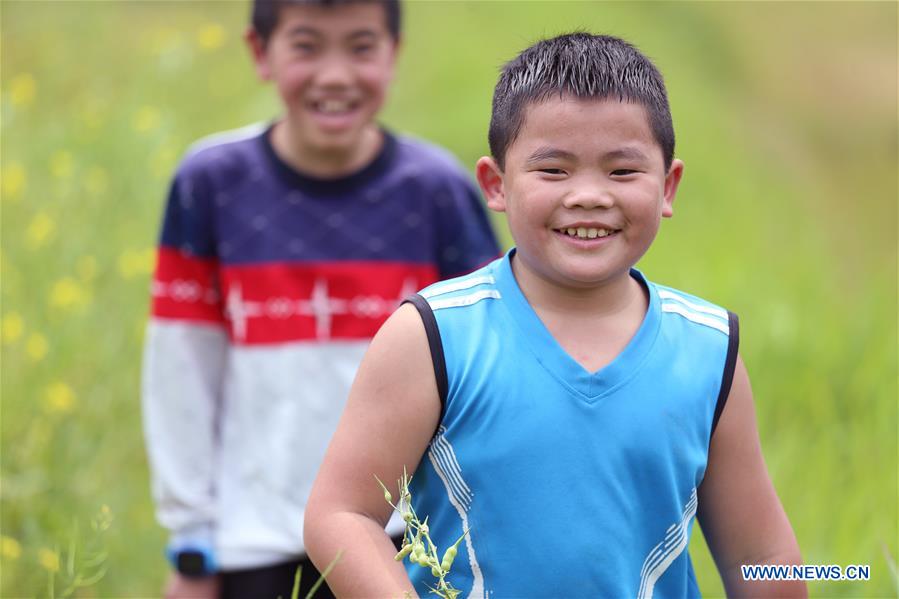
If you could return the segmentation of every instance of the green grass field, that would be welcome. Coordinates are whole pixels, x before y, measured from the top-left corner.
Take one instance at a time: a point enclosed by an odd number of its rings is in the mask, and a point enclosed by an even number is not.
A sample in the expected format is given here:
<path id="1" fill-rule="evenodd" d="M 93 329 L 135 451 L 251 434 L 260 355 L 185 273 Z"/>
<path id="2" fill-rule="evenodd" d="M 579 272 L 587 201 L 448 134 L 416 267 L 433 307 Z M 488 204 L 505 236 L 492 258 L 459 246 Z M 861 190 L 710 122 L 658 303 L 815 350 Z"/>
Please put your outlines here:
<path id="1" fill-rule="evenodd" d="M 899 592 L 887 555 L 898 555 L 897 482 L 897 3 L 772 3 L 412 2 L 407 3 L 404 51 L 384 122 L 395 129 L 429 138 L 452 149 L 469 168 L 485 150 L 490 97 L 498 66 L 535 38 L 578 28 L 626 36 L 652 57 L 667 77 L 678 139 L 677 155 L 688 165 L 674 213 L 641 266 L 656 281 L 705 296 L 742 316 L 742 352 L 753 381 L 765 457 L 808 564 L 870 564 L 870 582 L 810 582 L 815 597 L 888 597 Z M 2 163 L 0 173 L 2 398 L 0 596 L 158 597 L 167 570 L 161 556 L 166 534 L 154 522 L 140 420 L 139 371 L 155 238 L 169 176 L 188 143 L 205 134 L 275 117 L 278 108 L 271 89 L 257 84 L 240 38 L 247 14 L 245 2 L 4 2 L 0 2 Z M 691 547 L 702 589 L 709 597 L 723 594 L 713 565 L 698 533 Z M 97 584 L 83 578 L 105 573 Z"/>

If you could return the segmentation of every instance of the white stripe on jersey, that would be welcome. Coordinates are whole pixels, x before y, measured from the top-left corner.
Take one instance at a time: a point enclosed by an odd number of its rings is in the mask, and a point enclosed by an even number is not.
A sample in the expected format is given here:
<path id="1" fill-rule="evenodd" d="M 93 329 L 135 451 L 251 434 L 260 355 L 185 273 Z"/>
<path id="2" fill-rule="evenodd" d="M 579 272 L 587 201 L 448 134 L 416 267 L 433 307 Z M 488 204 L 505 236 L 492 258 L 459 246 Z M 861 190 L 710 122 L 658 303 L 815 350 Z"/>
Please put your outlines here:
<path id="1" fill-rule="evenodd" d="M 696 313 L 691 311 L 676 303 L 663 303 L 661 305 L 662 312 L 675 313 L 693 322 L 707 326 L 718 330 L 729 336 L 729 324 L 723 323 L 716 318 Z"/>
<path id="2" fill-rule="evenodd" d="M 429 300 L 429 304 L 432 310 L 437 310 L 445 308 L 462 307 L 472 305 L 484 299 L 497 299 L 501 298 L 500 291 L 493 289 L 476 292 L 466 295 L 440 300 Z"/>
<path id="3" fill-rule="evenodd" d="M 444 435 L 446 429 L 442 426 L 438 429 L 438 433 L 433 441 L 428 456 L 436 472 L 443 482 L 446 489 L 448 498 L 460 517 L 463 531 L 471 530 L 467 515 L 470 504 L 463 505 L 455 491 L 459 488 L 451 481 L 457 479 L 465 489 L 469 488 L 462 478 L 461 469 L 451 445 Z M 486 597 L 483 575 L 474 550 L 470 535 L 465 535 L 465 543 L 468 549 L 469 565 L 472 571 L 473 579 L 472 586 L 469 598 L 477 597 L 481 598 Z M 439 445 L 448 448 L 449 459 L 439 459 L 435 453 L 435 448 Z"/>
<path id="4" fill-rule="evenodd" d="M 428 299 L 435 296 L 462 290 L 468 289 L 475 286 L 483 284 L 495 284 L 494 277 L 489 275 L 468 278 L 442 285 L 438 285 L 421 293 L 422 297 Z"/>
<path id="5" fill-rule="evenodd" d="M 654 585 L 671 564 L 686 548 L 688 540 L 687 529 L 696 512 L 697 506 L 697 492 L 694 486 L 689 500 L 685 507 L 680 522 L 674 524 L 668 529 L 665 539 L 655 546 L 647 557 L 641 570 L 641 579 L 638 594 L 638 599 L 651 599 L 653 595 Z"/>
<path id="6" fill-rule="evenodd" d="M 672 300 L 680 303 L 696 312 L 698 312 L 717 316 L 726 320 L 728 319 L 728 315 L 726 311 L 720 308 L 700 305 L 689 301 L 685 298 L 678 294 L 665 289 L 658 289 L 658 295 L 660 299 Z"/>

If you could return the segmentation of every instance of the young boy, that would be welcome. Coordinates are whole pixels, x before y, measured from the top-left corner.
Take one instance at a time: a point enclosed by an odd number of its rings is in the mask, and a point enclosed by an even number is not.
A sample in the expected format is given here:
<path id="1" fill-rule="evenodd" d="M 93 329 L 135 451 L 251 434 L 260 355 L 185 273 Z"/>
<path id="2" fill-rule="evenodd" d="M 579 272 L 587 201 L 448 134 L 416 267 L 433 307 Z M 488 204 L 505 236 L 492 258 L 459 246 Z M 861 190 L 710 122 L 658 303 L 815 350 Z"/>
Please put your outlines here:
<path id="1" fill-rule="evenodd" d="M 327 443 L 337 423 L 359 361 L 372 336 L 403 297 L 436 280 L 469 272 L 500 255 L 476 189 L 455 161 L 443 150 L 389 133 L 375 123 L 392 78 L 399 39 L 399 2 L 282 1 L 256 0 L 246 38 L 260 78 L 275 83 L 285 114 L 273 124 L 211 139 L 190 151 L 175 175 L 163 224 L 145 358 L 143 392 L 146 434 L 159 520 L 173 532 L 168 554 L 175 569 L 168 588 L 169 597 L 290 597 L 296 569 L 305 557 L 302 526 L 305 503 Z M 302 597 L 319 576 L 308 561 L 304 562 Z"/>
<path id="2" fill-rule="evenodd" d="M 395 481 L 406 467 L 413 472 L 412 503 L 442 553 L 468 530 L 448 580 L 467 597 L 682 597 L 700 594 L 686 549 L 695 514 L 699 520 L 730 596 L 804 595 L 803 582 L 743 582 L 740 563 L 797 563 L 800 559 L 796 540 L 766 471 L 759 446 L 748 377 L 737 352 L 737 317 L 701 299 L 650 282 L 632 267 L 650 247 L 663 217 L 669 217 L 684 164 L 673 158 L 674 134 L 662 77 L 647 58 L 621 39 L 577 33 L 539 42 L 505 66 L 495 91 L 489 136 L 491 155 L 477 162 L 477 176 L 490 208 L 506 213 L 516 249 L 472 275 L 428 287 L 388 319 L 366 354 L 307 506 L 305 539 L 312 560 L 322 566 L 344 551 L 328 582 L 338 596 L 400 596 L 407 590 L 425 596 L 435 581 L 428 568 L 401 566 L 383 529 L 390 510 L 373 478 Z"/>

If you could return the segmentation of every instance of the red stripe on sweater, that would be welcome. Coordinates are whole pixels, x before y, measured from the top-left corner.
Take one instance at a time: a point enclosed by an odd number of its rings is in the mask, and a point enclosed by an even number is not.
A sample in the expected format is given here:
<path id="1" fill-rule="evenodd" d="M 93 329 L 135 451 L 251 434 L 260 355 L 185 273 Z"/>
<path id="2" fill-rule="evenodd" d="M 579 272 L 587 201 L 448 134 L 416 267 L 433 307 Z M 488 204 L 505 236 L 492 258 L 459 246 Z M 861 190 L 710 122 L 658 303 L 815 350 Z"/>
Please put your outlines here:
<path id="1" fill-rule="evenodd" d="M 151 312 L 153 316 L 161 318 L 207 322 L 225 324 L 225 319 L 217 280 L 218 274 L 218 262 L 213 259 L 200 259 L 170 248 L 160 247 L 157 253 L 157 265 L 152 284 L 152 301 Z"/>
<path id="2" fill-rule="evenodd" d="M 335 339 L 370 339 L 404 297 L 436 281 L 438 269 L 430 265 L 389 262 L 361 262 L 275 263 L 218 267 L 215 261 L 198 259 L 163 247 L 154 284 L 153 313 L 156 317 L 226 323 L 233 342 L 248 345 Z M 217 280 L 221 282 L 221 294 L 216 294 Z"/>

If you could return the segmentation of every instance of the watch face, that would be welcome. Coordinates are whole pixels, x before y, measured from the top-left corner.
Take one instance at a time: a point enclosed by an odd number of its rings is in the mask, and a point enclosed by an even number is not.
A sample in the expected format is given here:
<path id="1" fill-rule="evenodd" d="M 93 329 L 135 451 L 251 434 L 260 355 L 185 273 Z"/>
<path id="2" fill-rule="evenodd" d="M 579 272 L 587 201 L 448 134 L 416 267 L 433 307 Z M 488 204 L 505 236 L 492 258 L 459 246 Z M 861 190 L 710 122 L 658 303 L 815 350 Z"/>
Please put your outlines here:
<path id="1" fill-rule="evenodd" d="M 178 553 L 176 566 L 178 571 L 183 574 L 189 576 L 199 576 L 207 574 L 206 561 L 204 553 L 197 551 L 185 550 Z"/>

